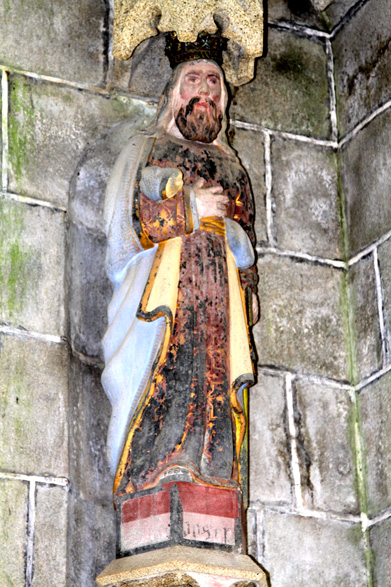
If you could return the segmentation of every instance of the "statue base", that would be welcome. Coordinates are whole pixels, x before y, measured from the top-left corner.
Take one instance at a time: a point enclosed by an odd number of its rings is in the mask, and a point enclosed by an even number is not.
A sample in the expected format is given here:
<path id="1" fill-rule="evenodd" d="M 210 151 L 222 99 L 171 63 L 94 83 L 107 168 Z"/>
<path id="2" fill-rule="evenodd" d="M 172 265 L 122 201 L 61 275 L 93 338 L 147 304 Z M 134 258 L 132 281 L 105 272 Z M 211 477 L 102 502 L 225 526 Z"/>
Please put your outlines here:
<path id="1" fill-rule="evenodd" d="M 265 572 L 247 555 L 183 546 L 173 546 L 114 560 L 97 578 L 97 586 L 102 587 L 266 587 L 268 584 Z"/>
<path id="2" fill-rule="evenodd" d="M 244 514 L 240 488 L 227 488 L 199 485 L 187 482 L 171 480 L 152 489 L 115 497 L 117 524 L 117 554 L 118 558 L 175 545 L 219 550 L 241 554 L 246 551 L 245 545 Z"/>

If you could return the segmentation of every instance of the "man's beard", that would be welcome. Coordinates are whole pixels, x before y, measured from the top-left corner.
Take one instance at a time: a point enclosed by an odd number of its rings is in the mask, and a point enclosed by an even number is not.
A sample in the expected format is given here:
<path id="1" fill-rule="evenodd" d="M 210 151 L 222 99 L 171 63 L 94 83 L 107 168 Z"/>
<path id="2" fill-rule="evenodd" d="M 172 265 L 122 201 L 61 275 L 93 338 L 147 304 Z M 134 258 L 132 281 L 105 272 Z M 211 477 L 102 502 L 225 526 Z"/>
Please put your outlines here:
<path id="1" fill-rule="evenodd" d="M 221 129 L 223 116 L 218 110 L 216 105 L 211 99 L 207 98 L 193 97 L 186 106 L 181 107 L 175 119 L 177 126 L 184 137 L 189 140 L 207 143 L 212 143 L 217 137 Z M 210 108 L 193 108 L 200 101 L 204 102 L 210 106 Z"/>

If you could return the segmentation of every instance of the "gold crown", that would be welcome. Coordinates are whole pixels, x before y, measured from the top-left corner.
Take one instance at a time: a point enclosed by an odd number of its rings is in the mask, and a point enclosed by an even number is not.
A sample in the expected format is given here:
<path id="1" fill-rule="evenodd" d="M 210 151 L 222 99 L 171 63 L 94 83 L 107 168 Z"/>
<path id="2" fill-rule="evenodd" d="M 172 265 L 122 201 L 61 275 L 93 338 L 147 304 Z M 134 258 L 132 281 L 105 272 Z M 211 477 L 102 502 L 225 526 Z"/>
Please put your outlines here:
<path id="1" fill-rule="evenodd" d="M 221 66 L 223 62 L 223 52 L 226 48 L 226 40 L 220 35 L 212 35 L 206 32 L 202 32 L 199 34 L 196 42 L 180 42 L 175 32 L 166 33 L 166 45 L 165 52 L 170 62 L 171 67 L 174 68 L 180 63 L 193 60 L 206 59 L 213 60 Z"/>

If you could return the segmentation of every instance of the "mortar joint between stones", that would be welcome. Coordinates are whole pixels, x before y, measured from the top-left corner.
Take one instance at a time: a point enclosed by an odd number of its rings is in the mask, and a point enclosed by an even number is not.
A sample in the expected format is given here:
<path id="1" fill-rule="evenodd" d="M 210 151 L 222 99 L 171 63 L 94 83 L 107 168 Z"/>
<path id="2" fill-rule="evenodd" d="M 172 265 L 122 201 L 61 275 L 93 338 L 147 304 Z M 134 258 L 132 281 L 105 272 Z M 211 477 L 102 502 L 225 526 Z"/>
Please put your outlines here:
<path id="1" fill-rule="evenodd" d="M 381 340 L 382 360 L 382 367 L 384 368 L 390 363 L 390 354 L 388 334 L 386 322 L 384 314 L 384 295 L 382 282 L 380 265 L 377 246 L 375 247 L 373 253 L 374 272 L 375 274 L 376 292 L 378 316 L 378 320 Z"/>
<path id="2" fill-rule="evenodd" d="M 334 63 L 334 59 L 332 45 L 330 40 L 326 38 L 325 45 L 327 61 L 327 77 L 329 93 L 329 110 L 331 133 L 330 137 L 332 141 L 338 142 L 338 127 L 337 120 L 336 97 L 335 80 Z"/>
<path id="3" fill-rule="evenodd" d="M 298 451 L 297 441 L 299 434 L 295 421 L 294 404 L 294 385 L 295 377 L 292 373 L 287 373 L 285 379 L 285 387 L 287 411 L 290 450 L 291 471 L 293 486 L 293 493 L 295 509 L 299 512 L 303 510 L 302 482 L 301 477 L 300 463 Z"/>
<path id="4" fill-rule="evenodd" d="M 26 536 L 26 562 L 25 583 L 25 587 L 31 587 L 33 583 L 34 573 L 34 553 L 35 531 L 36 503 L 36 482 L 32 479 L 29 483 L 28 510 L 28 514 Z"/>

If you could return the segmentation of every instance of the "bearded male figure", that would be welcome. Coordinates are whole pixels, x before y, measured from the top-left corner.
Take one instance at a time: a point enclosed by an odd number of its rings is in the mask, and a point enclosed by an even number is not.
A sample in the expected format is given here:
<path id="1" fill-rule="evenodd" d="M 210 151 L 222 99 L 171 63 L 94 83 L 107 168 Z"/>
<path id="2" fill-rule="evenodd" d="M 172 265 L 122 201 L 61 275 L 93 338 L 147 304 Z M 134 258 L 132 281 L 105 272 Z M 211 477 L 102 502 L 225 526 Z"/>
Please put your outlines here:
<path id="1" fill-rule="evenodd" d="M 247 175 L 225 140 L 227 95 L 221 67 L 214 60 L 194 58 L 177 65 L 161 100 L 155 126 L 132 140 L 119 157 L 108 187 L 105 209 L 106 227 L 108 239 L 107 270 L 114 287 L 114 296 L 109 308 L 109 327 L 103 342 L 106 365 L 102 381 L 113 407 L 108 443 L 116 496 L 122 496 L 154 487 L 164 480 L 179 479 L 198 484 L 228 488 L 240 485 L 239 455 L 246 427 L 242 391 L 254 382 L 248 328 L 258 317 L 257 275 L 254 263 L 253 203 Z"/>

